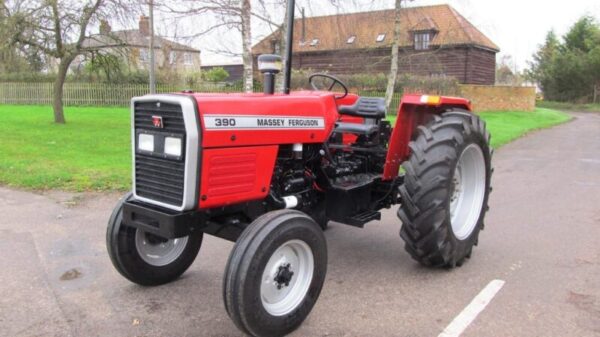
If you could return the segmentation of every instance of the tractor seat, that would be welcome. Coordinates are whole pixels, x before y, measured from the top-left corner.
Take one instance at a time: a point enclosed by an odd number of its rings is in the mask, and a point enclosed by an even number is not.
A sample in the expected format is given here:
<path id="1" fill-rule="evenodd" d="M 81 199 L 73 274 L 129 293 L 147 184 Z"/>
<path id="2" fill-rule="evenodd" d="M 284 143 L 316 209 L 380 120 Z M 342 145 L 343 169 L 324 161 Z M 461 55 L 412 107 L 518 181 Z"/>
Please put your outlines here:
<path id="1" fill-rule="evenodd" d="M 369 136 L 372 134 L 378 132 L 379 128 L 377 124 L 363 124 L 343 122 L 339 122 L 335 124 L 334 132 L 339 134 L 348 133 L 359 135 L 365 135 Z"/>
<path id="2" fill-rule="evenodd" d="M 340 114 L 347 115 L 362 117 L 364 118 L 381 119 L 385 117 L 386 113 L 385 101 L 384 98 L 372 97 L 360 97 L 355 104 L 351 105 L 345 105 L 339 106 L 338 111 Z"/>

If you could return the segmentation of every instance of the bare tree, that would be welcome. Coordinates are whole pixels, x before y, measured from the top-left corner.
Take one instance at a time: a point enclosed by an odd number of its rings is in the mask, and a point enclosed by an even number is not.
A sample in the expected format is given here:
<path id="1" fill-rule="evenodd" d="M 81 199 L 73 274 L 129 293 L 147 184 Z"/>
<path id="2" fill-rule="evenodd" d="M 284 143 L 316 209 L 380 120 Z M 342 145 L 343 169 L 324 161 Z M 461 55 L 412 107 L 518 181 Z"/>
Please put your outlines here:
<path id="1" fill-rule="evenodd" d="M 388 77 L 388 81 L 386 89 L 385 101 L 386 107 L 390 107 L 393 98 L 394 92 L 395 87 L 398 75 L 399 65 L 399 50 L 401 35 L 401 8 L 402 0 L 395 0 L 395 10 L 394 33 L 394 40 L 392 45 L 391 56 L 391 60 L 390 71 Z"/>
<path id="2" fill-rule="evenodd" d="M 47 56 L 57 59 L 58 63 L 56 77 L 53 87 L 53 100 L 54 122 L 62 124 L 66 123 L 63 108 L 63 88 L 69 67 L 76 57 L 86 52 L 83 42 L 89 37 L 88 28 L 92 23 L 97 21 L 99 17 L 110 13 L 123 5 L 117 0 L 89 0 L 85 1 L 51 0 L 6 0 L 7 18 L 11 24 L 11 39 L 13 43 L 22 48 L 29 48 Z"/>
<path id="3" fill-rule="evenodd" d="M 252 18 L 253 16 L 251 0 L 192 0 L 164 1 L 159 4 L 157 0 L 157 9 L 179 18 L 192 17 L 203 17 L 208 26 L 196 25 L 194 32 L 186 38 L 197 38 L 217 32 L 222 28 L 229 29 L 235 29 L 240 32 L 242 50 L 241 54 L 243 61 L 244 70 L 243 74 L 244 90 L 247 92 L 253 92 L 253 69 L 252 46 Z M 218 53 L 234 56 L 240 56 L 239 51 L 235 53 L 225 50 L 217 50 Z"/>
<path id="4" fill-rule="evenodd" d="M 252 44 L 252 32 L 251 28 L 252 8 L 250 0 L 242 0 L 241 13 L 240 11 L 241 19 L 242 47 L 242 53 L 244 72 L 244 90 L 247 92 L 253 92 L 253 67 Z"/>

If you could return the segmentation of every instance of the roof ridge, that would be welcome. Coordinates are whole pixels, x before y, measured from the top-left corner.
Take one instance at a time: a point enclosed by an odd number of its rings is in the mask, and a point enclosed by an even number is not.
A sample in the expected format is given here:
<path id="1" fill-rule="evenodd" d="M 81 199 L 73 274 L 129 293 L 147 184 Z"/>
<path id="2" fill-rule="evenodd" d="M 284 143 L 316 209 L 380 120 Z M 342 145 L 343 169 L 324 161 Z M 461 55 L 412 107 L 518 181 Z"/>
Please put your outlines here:
<path id="1" fill-rule="evenodd" d="M 388 8 L 386 9 L 381 9 L 368 11 L 364 11 L 345 13 L 339 13 L 323 15 L 311 16 L 306 16 L 306 19 L 310 19 L 323 18 L 338 16 L 347 16 L 363 14 L 369 14 L 385 12 L 394 11 L 394 8 Z M 403 7 L 402 10 L 416 10 L 425 8 L 440 7 L 447 7 L 452 8 L 451 4 L 436 4 L 434 5 L 429 5 L 409 7 Z M 295 20 L 301 20 L 301 17 L 295 17 Z"/>

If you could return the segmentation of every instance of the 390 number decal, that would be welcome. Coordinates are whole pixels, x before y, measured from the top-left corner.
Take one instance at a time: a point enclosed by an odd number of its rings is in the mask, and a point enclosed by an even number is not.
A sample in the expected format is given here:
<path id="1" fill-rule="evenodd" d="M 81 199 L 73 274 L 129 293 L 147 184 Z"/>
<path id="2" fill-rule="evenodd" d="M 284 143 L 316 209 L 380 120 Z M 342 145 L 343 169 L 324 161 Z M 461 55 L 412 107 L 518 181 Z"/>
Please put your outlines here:
<path id="1" fill-rule="evenodd" d="M 236 124 L 236 120 L 233 118 L 215 118 L 215 126 L 220 127 L 226 127 L 235 126 Z"/>

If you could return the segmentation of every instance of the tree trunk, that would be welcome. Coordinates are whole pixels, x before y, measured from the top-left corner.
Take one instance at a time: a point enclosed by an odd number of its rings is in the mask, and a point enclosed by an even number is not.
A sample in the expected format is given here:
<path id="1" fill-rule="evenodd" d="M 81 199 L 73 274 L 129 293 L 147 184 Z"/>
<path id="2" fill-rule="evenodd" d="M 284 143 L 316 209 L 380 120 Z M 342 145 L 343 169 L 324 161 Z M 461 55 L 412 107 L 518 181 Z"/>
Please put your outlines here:
<path id="1" fill-rule="evenodd" d="M 243 53 L 244 82 L 244 88 L 245 92 L 253 92 L 253 60 L 251 51 L 252 45 L 251 22 L 251 5 L 250 0 L 242 0 L 241 22 Z"/>
<path id="2" fill-rule="evenodd" d="M 61 124 L 65 124 L 66 122 L 64 115 L 63 106 L 63 88 L 66 77 L 68 70 L 73 58 L 71 57 L 63 57 L 60 61 L 58 69 L 58 73 L 53 85 L 53 105 L 54 119 L 55 123 Z"/>
<path id="3" fill-rule="evenodd" d="M 277 42 L 279 46 L 279 54 L 282 59 L 282 64 L 285 65 L 287 61 L 285 53 L 287 40 L 286 42 L 287 32 L 287 18 L 289 14 L 287 10 L 288 6 L 286 4 L 285 9 L 286 7 L 283 23 L 280 28 L 280 34 L 281 32 L 280 38 Z M 276 76 L 276 92 L 284 92 L 284 75 Z"/>
<path id="4" fill-rule="evenodd" d="M 390 73 L 389 72 L 385 100 L 386 106 L 389 110 L 393 97 L 394 93 L 394 89 L 396 84 L 398 74 L 399 58 L 399 47 L 401 31 L 401 0 L 395 0 L 395 12 L 394 35 L 394 40 L 392 45 Z"/>

